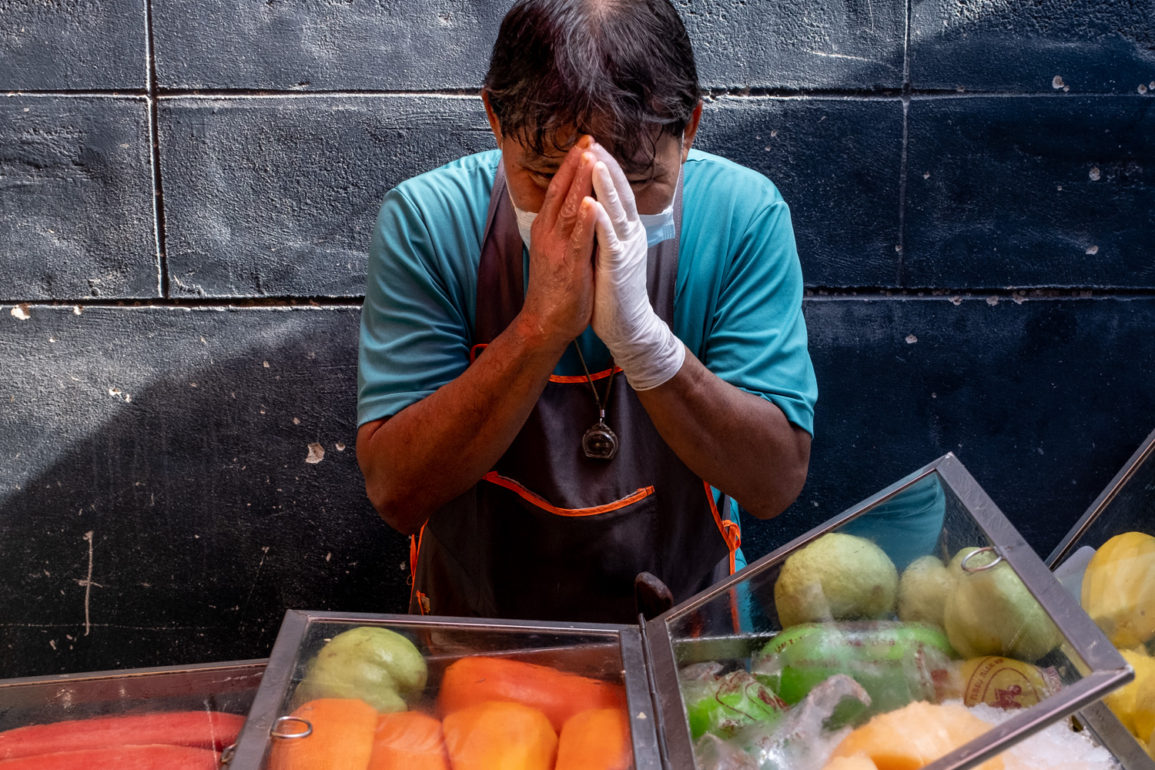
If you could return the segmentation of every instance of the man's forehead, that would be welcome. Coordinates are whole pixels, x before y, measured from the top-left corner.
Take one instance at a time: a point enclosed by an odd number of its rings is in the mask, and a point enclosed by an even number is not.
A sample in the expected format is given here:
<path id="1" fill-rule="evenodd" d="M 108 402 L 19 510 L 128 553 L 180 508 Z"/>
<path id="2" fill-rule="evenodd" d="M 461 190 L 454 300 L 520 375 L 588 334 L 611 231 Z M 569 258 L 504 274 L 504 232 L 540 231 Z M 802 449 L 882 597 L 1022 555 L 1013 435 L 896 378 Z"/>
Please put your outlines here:
<path id="1" fill-rule="evenodd" d="M 561 165 L 566 155 L 583 134 L 573 130 L 562 130 L 544 135 L 540 152 L 524 140 L 520 141 L 525 162 L 536 167 L 554 169 Z M 651 169 L 660 162 L 659 147 L 664 134 L 639 141 L 638 150 L 631 159 L 624 157 L 617 149 L 594 134 L 594 139 L 600 144 L 620 163 L 626 172 L 643 172 Z"/>

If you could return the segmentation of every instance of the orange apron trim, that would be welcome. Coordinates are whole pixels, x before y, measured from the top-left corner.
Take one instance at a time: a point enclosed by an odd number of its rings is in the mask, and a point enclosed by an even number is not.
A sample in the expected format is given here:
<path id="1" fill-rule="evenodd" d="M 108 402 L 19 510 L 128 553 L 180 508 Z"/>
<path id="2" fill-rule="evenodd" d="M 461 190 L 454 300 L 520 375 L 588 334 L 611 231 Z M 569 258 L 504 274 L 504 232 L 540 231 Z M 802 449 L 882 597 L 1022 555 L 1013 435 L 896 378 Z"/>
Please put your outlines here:
<path id="1" fill-rule="evenodd" d="M 549 378 L 549 382 L 561 384 L 583 384 L 587 382 L 587 378 L 585 374 L 575 375 L 557 375 L 551 374 Z M 620 367 L 616 367 L 593 373 L 589 376 L 594 380 L 599 380 L 607 378 L 612 374 L 621 373 Z M 471 347 L 470 352 L 470 363 L 472 364 L 488 345 L 488 343 L 479 343 Z"/>
<path id="2" fill-rule="evenodd" d="M 586 375 L 583 374 L 579 375 L 550 375 L 549 381 L 554 383 L 567 384 L 584 384 L 588 381 Z M 610 376 L 611 371 L 615 373 L 621 372 L 620 368 L 615 367 L 611 370 L 609 369 L 591 374 L 589 379 L 598 380 L 604 379 Z"/>
<path id="3" fill-rule="evenodd" d="M 741 543 L 741 532 L 740 525 L 727 517 L 723 517 L 717 506 L 711 486 L 703 480 L 704 490 L 713 516 L 729 552 L 729 574 L 733 575 L 736 571 L 736 555 Z M 734 633 L 741 633 L 741 616 L 738 605 L 736 589 L 732 588 L 730 592 L 730 611 Z"/>
<path id="4" fill-rule="evenodd" d="M 421 545 L 421 540 L 424 533 L 426 524 L 423 524 L 419 531 L 416 535 L 410 535 L 410 573 L 408 579 L 411 590 L 410 606 L 412 606 L 414 597 L 418 598 L 421 613 L 425 615 L 425 609 L 428 605 L 428 598 L 423 593 L 416 591 L 416 585 L 415 577 Z"/>
<path id="5" fill-rule="evenodd" d="M 655 490 L 652 485 L 641 488 L 627 496 L 611 503 L 587 508 L 572 509 L 556 507 L 526 488 L 517 481 L 501 475 L 493 470 L 483 476 L 484 480 L 512 491 L 527 501 L 544 510 L 559 516 L 574 517 L 590 516 L 621 509 L 653 494 Z"/>
<path id="6" fill-rule="evenodd" d="M 736 571 L 736 554 L 741 544 L 741 532 L 740 525 L 727 517 L 723 518 L 717 506 L 712 489 L 708 482 L 702 481 L 710 509 L 716 524 L 729 551 L 729 571 L 732 576 Z"/>

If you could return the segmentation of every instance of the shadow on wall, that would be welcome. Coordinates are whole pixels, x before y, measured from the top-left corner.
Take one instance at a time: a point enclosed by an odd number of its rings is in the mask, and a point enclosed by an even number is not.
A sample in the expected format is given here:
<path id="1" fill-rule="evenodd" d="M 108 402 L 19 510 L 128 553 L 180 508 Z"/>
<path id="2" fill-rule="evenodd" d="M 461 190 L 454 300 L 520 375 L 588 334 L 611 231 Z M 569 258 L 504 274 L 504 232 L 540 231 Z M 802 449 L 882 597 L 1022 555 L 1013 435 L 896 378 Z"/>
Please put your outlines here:
<path id="1" fill-rule="evenodd" d="M 19 330 L 46 343 L 26 346 L 31 350 L 53 347 L 51 356 L 31 353 L 16 370 L 37 372 L 37 377 L 0 384 L 1 399 L 17 406 L 0 419 L 0 454 L 13 459 L 14 488 L 0 490 L 0 677 L 266 657 L 286 608 L 403 613 L 407 602 L 407 548 L 404 540 L 380 520 L 367 501 L 354 453 L 357 309 L 353 308 L 261 310 L 86 309 L 77 317 L 68 309 L 34 308 Z M 55 459 L 40 454 L 66 447 Z M 68 370 L 83 360 L 83 373 Z"/>

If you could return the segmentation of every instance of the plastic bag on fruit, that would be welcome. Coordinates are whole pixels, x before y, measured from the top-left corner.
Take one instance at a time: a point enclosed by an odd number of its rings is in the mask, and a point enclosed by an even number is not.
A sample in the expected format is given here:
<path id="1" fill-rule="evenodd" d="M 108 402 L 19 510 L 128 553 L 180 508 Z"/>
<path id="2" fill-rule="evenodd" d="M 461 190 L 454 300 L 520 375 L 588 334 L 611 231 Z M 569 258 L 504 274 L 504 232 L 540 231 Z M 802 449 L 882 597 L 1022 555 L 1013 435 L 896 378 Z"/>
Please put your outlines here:
<path id="1" fill-rule="evenodd" d="M 807 770 L 823 766 L 833 746 L 851 730 L 848 726 L 831 732 L 825 724 L 839 705 L 848 699 L 869 705 L 870 697 L 862 686 L 849 676 L 837 674 L 815 687 L 775 725 L 754 724 L 742 729 L 729 741 L 710 734 L 704 735 L 694 748 L 698 770 Z"/>

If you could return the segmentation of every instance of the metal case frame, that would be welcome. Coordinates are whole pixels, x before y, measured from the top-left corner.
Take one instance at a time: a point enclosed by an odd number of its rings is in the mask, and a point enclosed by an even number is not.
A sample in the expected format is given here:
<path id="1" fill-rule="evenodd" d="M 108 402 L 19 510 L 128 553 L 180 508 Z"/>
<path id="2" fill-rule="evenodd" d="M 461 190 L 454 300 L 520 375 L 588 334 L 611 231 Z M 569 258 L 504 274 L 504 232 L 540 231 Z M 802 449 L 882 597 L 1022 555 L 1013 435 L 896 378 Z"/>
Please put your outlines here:
<path id="1" fill-rule="evenodd" d="M 899 493 L 930 474 L 937 474 L 974 517 L 977 525 L 1019 575 L 1026 586 L 1059 627 L 1086 669 L 1079 680 L 927 766 L 925 770 L 961 770 L 986 760 L 1020 740 L 1073 713 L 1133 678 L 1133 673 L 1118 652 L 1072 598 L 954 455 L 950 452 L 753 563 L 745 569 L 646 623 L 646 644 L 651 666 L 651 683 L 677 683 L 678 667 L 669 624 L 763 571 L 775 566 L 793 551 Z M 676 768 L 694 768 L 693 749 L 679 691 L 655 687 L 654 697 L 666 766 Z"/>
<path id="2" fill-rule="evenodd" d="M 229 770 L 261 770 L 270 744 L 270 732 L 279 716 L 291 682 L 301 642 L 312 623 L 350 623 L 385 626 L 397 629 L 429 629 L 441 632 L 521 632 L 564 636 L 568 634 L 604 637 L 607 644 L 616 645 L 621 654 L 624 682 L 629 710 L 635 770 L 659 770 L 662 766 L 654 709 L 647 678 L 648 667 L 645 658 L 641 629 L 635 626 L 607 624 L 488 620 L 432 616 L 394 615 L 288 610 L 269 657 L 267 669 L 229 764 Z M 523 650 L 508 650 L 510 655 L 527 652 Z"/>
<path id="3" fill-rule="evenodd" d="M 1155 430 L 1153 430 L 1140 445 L 1048 557 L 1046 565 L 1053 570 L 1070 556 L 1088 530 L 1108 512 L 1120 493 L 1148 462 L 1155 463 Z M 1155 762 L 1142 748 L 1118 718 L 1103 703 L 1092 704 L 1078 712 L 1077 717 L 1116 757 L 1126 770 L 1155 770 Z M 1155 520 L 1150 524 L 1155 535 Z"/>

